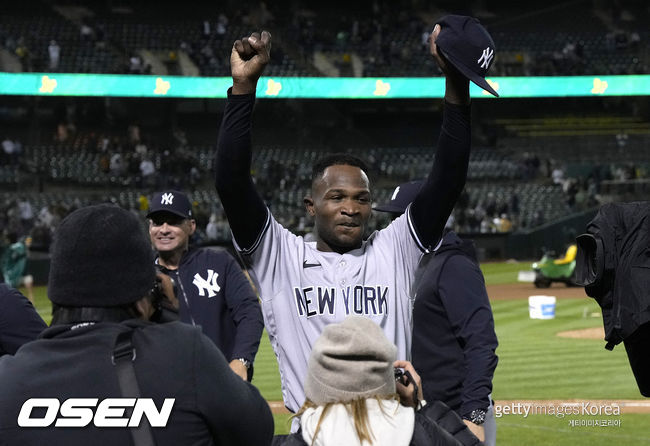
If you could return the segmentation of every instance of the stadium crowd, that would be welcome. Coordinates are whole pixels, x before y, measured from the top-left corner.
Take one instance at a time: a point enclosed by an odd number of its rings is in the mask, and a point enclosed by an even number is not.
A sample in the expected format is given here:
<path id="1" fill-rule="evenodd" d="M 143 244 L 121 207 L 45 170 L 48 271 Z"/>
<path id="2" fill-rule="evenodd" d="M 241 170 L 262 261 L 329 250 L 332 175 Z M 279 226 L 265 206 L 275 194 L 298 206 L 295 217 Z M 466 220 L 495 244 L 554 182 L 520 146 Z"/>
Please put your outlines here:
<path id="1" fill-rule="evenodd" d="M 203 6 L 171 16 L 169 7 L 135 3 L 127 7 L 106 8 L 101 6 L 77 8 L 54 7 L 38 0 L 29 0 L 38 14 L 36 18 L 26 16 L 20 7 L 9 8 L 0 28 L 0 46 L 16 58 L 18 71 L 43 71 L 145 74 L 196 74 L 218 76 L 228 75 L 228 50 L 232 41 L 252 29 L 269 26 L 279 30 L 270 74 L 292 76 L 336 75 L 347 76 L 427 76 L 438 75 L 431 61 L 419 56 L 425 52 L 429 23 L 445 10 L 419 4 L 414 9 L 409 2 L 361 2 L 354 7 L 347 6 L 342 14 L 334 5 L 300 5 L 291 8 L 288 2 L 258 2 L 251 10 L 244 10 L 237 4 L 226 2 L 215 8 Z M 648 12 L 636 2 L 620 0 L 615 2 L 586 2 L 553 4 L 530 11 L 512 4 L 491 4 L 487 8 L 485 2 L 461 2 L 452 6 L 481 18 L 493 35 L 502 57 L 492 75 L 515 75 L 640 74 L 648 71 L 642 48 L 650 36 L 643 25 L 647 23 Z M 554 31 L 549 31 L 540 26 L 550 20 L 554 22 Z M 327 70 L 315 60 L 319 58 L 326 61 Z M 185 55 L 193 67 L 189 69 Z"/>

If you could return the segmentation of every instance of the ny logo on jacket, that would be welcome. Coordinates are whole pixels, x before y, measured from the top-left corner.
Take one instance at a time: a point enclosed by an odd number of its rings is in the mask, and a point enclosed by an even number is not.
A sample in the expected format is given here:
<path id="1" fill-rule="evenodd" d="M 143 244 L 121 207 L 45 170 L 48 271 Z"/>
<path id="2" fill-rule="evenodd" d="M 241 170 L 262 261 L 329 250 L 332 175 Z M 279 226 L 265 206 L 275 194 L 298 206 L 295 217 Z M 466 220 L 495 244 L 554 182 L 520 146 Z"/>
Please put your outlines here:
<path id="1" fill-rule="evenodd" d="M 197 272 L 194 276 L 193 283 L 197 288 L 200 296 L 205 296 L 206 291 L 208 293 L 208 297 L 212 297 L 216 296 L 216 293 L 220 291 L 220 287 L 217 282 L 218 274 L 211 269 L 207 269 L 207 280 L 205 279 Z"/>

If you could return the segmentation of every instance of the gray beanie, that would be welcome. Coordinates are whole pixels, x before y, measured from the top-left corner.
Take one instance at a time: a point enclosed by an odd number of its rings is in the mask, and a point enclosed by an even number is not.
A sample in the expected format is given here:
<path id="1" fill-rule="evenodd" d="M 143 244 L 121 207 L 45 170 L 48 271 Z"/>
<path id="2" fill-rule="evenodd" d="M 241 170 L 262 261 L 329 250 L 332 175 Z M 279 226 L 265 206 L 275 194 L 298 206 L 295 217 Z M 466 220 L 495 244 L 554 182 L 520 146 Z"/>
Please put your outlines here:
<path id="1" fill-rule="evenodd" d="M 396 392 L 393 363 L 396 359 L 396 347 L 386 337 L 380 327 L 368 318 L 359 316 L 349 316 L 343 322 L 326 326 L 321 335 L 316 341 L 309 359 L 307 376 L 304 385 L 305 396 L 318 406 L 331 402 L 347 402 L 358 398 L 392 394 Z"/>
<path id="2" fill-rule="evenodd" d="M 135 302 L 145 296 L 152 288 L 155 278 L 154 259 L 151 245 L 143 230 L 143 226 L 135 215 L 115 205 L 104 204 L 80 208 L 68 215 L 57 228 L 56 236 L 52 249 L 48 286 L 48 296 L 51 301 L 62 306 L 75 307 L 109 307 L 125 305 Z"/>

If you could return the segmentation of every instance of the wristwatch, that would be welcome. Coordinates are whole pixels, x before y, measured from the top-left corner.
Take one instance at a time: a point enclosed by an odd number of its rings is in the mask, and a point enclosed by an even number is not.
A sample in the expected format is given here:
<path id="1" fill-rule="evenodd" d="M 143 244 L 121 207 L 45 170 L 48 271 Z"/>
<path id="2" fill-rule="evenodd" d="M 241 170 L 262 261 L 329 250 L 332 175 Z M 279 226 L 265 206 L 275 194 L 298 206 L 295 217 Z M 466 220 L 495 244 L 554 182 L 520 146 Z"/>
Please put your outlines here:
<path id="1" fill-rule="evenodd" d="M 468 420 L 477 425 L 481 425 L 485 422 L 486 418 L 486 415 L 487 411 L 483 409 L 475 409 L 469 415 L 462 417 L 467 420 Z"/>
<path id="2" fill-rule="evenodd" d="M 247 370 L 250 369 L 251 366 L 251 362 L 244 358 L 235 358 L 239 361 L 244 365 Z"/>

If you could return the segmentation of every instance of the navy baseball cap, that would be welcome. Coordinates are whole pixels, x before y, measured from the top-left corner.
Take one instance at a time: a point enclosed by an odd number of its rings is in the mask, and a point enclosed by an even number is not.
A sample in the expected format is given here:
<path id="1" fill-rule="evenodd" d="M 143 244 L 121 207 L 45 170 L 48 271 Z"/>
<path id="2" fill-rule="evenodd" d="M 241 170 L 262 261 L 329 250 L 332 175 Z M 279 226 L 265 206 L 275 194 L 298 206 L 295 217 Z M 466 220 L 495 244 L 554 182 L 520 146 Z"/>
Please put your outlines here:
<path id="1" fill-rule="evenodd" d="M 447 15 L 437 22 L 441 28 L 435 43 L 440 49 L 447 60 L 466 77 L 480 87 L 497 97 L 498 93 L 490 86 L 485 77 L 494 60 L 495 50 L 494 42 L 487 30 L 481 25 L 478 19 L 469 16 L 453 15 Z"/>
<path id="2" fill-rule="evenodd" d="M 155 213 L 160 212 L 168 212 L 187 219 L 193 219 L 192 208 L 192 204 L 186 195 L 181 192 L 173 190 L 161 192 L 156 193 L 150 202 L 149 211 L 146 217 L 149 218 Z"/>
<path id="3" fill-rule="evenodd" d="M 404 213 L 409 204 L 413 201 L 424 183 L 423 179 L 404 183 L 396 187 L 389 202 L 380 205 L 372 208 L 377 211 L 384 212 L 396 213 L 400 214 Z"/>

